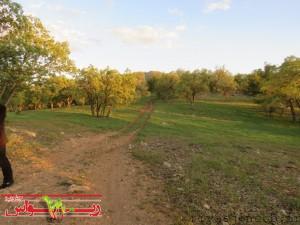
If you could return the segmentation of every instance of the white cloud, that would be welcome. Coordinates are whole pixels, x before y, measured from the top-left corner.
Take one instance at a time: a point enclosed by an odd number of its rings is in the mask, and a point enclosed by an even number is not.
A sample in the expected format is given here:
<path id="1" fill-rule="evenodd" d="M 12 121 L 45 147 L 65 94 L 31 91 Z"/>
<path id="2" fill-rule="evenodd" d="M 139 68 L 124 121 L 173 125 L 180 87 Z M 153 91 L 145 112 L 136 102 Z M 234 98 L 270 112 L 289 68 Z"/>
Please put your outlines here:
<path id="1" fill-rule="evenodd" d="M 168 9 L 168 13 L 175 16 L 182 17 L 184 14 L 182 11 L 177 8 L 170 8 L 172 9 Z"/>
<path id="2" fill-rule="evenodd" d="M 176 28 L 172 30 L 168 30 L 160 27 L 145 26 L 131 27 L 122 27 L 113 29 L 112 32 L 115 36 L 125 43 L 128 44 L 138 44 L 147 45 L 156 44 L 160 44 L 164 45 L 168 47 L 173 47 L 175 42 L 179 37 L 180 33 L 186 29 L 185 26 L 181 25 L 176 27 Z"/>
<path id="3" fill-rule="evenodd" d="M 187 29 L 185 25 L 179 25 L 175 27 L 175 30 L 181 32 L 186 30 Z"/>
<path id="4" fill-rule="evenodd" d="M 33 9 L 39 9 L 43 7 L 46 3 L 42 1 L 38 2 L 35 2 L 31 4 L 30 5 L 29 7 Z"/>
<path id="5" fill-rule="evenodd" d="M 231 8 L 232 0 L 218 0 L 220 1 L 213 2 L 207 5 L 206 10 L 205 8 L 205 12 L 211 12 L 219 10 L 225 11 L 230 9 Z"/>
<path id="6" fill-rule="evenodd" d="M 46 3 L 48 2 L 41 0 L 28 0 L 28 6 L 25 11 L 28 14 L 34 15 L 35 16 L 40 14 L 42 10 L 47 10 L 56 13 L 58 13 L 70 16 L 78 16 L 86 14 L 88 12 L 79 9 L 73 8 L 68 8 L 61 4 Z"/>
<path id="7" fill-rule="evenodd" d="M 73 51 L 77 51 L 82 49 L 87 45 L 89 44 L 89 40 L 88 36 L 84 33 L 78 30 L 71 28 L 66 24 L 62 21 L 59 21 L 54 24 L 51 24 L 47 26 L 52 35 L 54 35 L 55 39 L 59 41 L 67 41 L 70 45 L 70 46 Z"/>
<path id="8" fill-rule="evenodd" d="M 49 10 L 61 13 L 65 13 L 74 15 L 76 15 L 74 16 L 79 15 L 77 16 L 86 14 L 86 11 L 80 10 L 73 8 L 67 8 L 62 5 L 58 4 L 52 5 L 54 4 L 48 4 L 47 7 Z"/>

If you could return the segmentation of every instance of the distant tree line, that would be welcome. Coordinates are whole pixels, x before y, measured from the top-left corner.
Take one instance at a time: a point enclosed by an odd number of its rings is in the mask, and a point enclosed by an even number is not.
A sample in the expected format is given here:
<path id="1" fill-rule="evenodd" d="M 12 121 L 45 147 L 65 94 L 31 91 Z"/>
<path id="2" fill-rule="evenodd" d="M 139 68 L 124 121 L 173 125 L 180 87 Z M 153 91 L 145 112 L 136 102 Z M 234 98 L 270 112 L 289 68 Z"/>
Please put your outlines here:
<path id="1" fill-rule="evenodd" d="M 169 73 L 153 72 L 146 73 L 146 78 L 150 92 L 154 94 L 157 98 L 165 100 L 169 100 L 175 98 L 182 98 L 186 99 L 189 103 L 194 104 L 197 98 L 210 93 L 220 94 L 225 96 L 229 96 L 237 93 L 238 86 L 233 76 L 224 67 L 216 69 L 215 71 L 206 70 L 206 69 L 191 71 L 178 70 L 174 72 Z"/>
<path id="2" fill-rule="evenodd" d="M 122 74 L 109 68 L 101 70 L 92 66 L 78 70 L 70 58 L 70 50 L 67 42 L 57 42 L 50 34 L 38 18 L 24 15 L 21 5 L 10 0 L 1 0 L 0 5 L 0 103 L 7 105 L 10 110 L 19 112 L 27 109 L 34 110 L 48 108 L 53 109 L 57 107 L 71 107 L 71 105 L 89 105 L 93 116 L 100 117 L 109 117 L 116 106 L 132 103 L 135 99 L 150 93 L 157 98 L 167 101 L 176 98 L 182 98 L 193 105 L 197 99 L 204 95 L 213 94 L 219 94 L 224 96 L 237 95 L 245 95 L 255 97 L 269 115 L 289 113 L 293 121 L 297 121 L 300 107 L 300 58 L 292 56 L 286 58 L 281 65 L 267 65 L 262 69 L 258 69 L 249 74 L 241 74 L 233 75 L 223 67 L 218 68 L 213 71 L 205 69 L 192 71 L 179 70 L 167 73 L 157 71 L 145 72 L 132 72 L 128 70 Z"/>
<path id="3" fill-rule="evenodd" d="M 194 104 L 195 100 L 203 95 L 214 94 L 219 94 L 224 96 L 235 95 L 243 95 L 255 97 L 255 100 L 262 105 L 263 109 L 272 117 L 275 113 L 282 115 L 287 112 L 290 114 L 293 121 L 297 121 L 300 108 L 300 58 L 293 56 L 286 58 L 280 66 L 267 64 L 263 69 L 258 69 L 249 74 L 241 74 L 233 75 L 224 68 L 218 68 L 212 71 L 206 69 L 191 71 L 178 70 L 170 73 L 164 73 L 156 71 L 146 73 L 146 78 L 150 92 L 160 99 L 165 100 L 169 100 L 175 98 L 185 98 L 189 103 Z"/>
<path id="4" fill-rule="evenodd" d="M 24 15 L 21 5 L 9 0 L 2 0 L 0 3 L 0 103 L 8 106 L 10 110 L 19 112 L 25 109 L 35 110 L 39 109 L 61 107 L 65 106 L 69 107 L 73 104 L 80 105 L 88 104 L 91 108 L 92 115 L 97 117 L 110 116 L 112 109 L 118 105 L 128 104 L 138 97 L 147 94 L 145 79 L 140 73 L 132 73 L 128 70 L 125 74 L 121 74 L 117 71 L 108 69 L 100 70 L 92 66 L 81 70 L 77 69 L 69 56 L 70 52 L 69 47 L 67 42 L 56 42 L 39 19 L 34 17 Z"/>

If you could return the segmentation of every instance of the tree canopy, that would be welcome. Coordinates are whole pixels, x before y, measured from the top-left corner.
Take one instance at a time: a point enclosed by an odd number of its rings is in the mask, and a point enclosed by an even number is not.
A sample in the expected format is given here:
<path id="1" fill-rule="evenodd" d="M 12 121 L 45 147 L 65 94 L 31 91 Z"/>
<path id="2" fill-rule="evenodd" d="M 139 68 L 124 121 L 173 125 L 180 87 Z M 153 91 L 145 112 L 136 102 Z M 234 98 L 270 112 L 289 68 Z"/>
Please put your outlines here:
<path id="1" fill-rule="evenodd" d="M 284 62 L 278 68 L 278 69 L 269 76 L 264 83 L 262 89 L 268 101 L 274 104 L 280 104 L 289 107 L 292 117 L 293 121 L 296 121 L 296 112 L 295 107 L 300 107 L 300 58 L 292 56 L 287 58 L 286 58 Z"/>
<path id="2" fill-rule="evenodd" d="M 296 121 L 300 110 L 300 58 L 293 56 L 287 57 L 281 65 L 265 64 L 264 68 L 257 69 L 250 73 L 233 75 L 224 67 L 219 67 L 212 71 L 206 69 L 190 71 L 180 70 L 169 72 L 152 71 L 148 72 L 132 72 L 128 69 L 122 74 L 112 69 L 101 69 L 91 66 L 78 70 L 70 58 L 70 50 L 67 42 L 60 42 L 55 40 L 39 19 L 24 14 L 21 5 L 10 0 L 1 0 L 0 5 L 0 103 L 8 105 L 12 110 L 52 108 L 75 105 L 90 105 L 92 116 L 103 117 L 109 117 L 113 109 L 120 105 L 129 104 L 137 98 L 151 94 L 155 98 L 167 101 L 177 98 L 184 98 L 189 104 L 194 104 L 196 100 L 208 94 L 228 96 L 233 95 L 246 95 L 255 98 L 271 116 L 276 112 L 283 116 L 288 108 L 292 121 Z"/>
<path id="3" fill-rule="evenodd" d="M 89 66 L 88 68 L 82 69 L 78 78 L 78 82 L 79 86 L 83 91 L 86 95 L 87 101 L 91 108 L 91 112 L 93 116 L 102 117 L 109 117 L 111 113 L 113 108 L 117 105 L 127 104 L 131 102 L 135 99 L 136 93 L 137 81 L 135 77 L 130 74 L 121 75 L 118 71 L 109 69 L 101 70 L 98 69 L 93 66 Z"/>
<path id="4" fill-rule="evenodd" d="M 1 91 L 0 96 L 0 102 L 6 105 L 16 91 L 22 89 L 24 85 L 27 85 L 32 82 L 50 76 L 74 71 L 74 63 L 69 59 L 70 51 L 67 42 L 57 42 L 49 33 L 38 18 L 23 15 L 23 13 L 19 5 L 7 0 L 1 3 L 1 11 L 4 11 L 4 16 L 1 17 L 1 28 L 6 33 L 0 36 L 0 87 Z M 12 28 L 13 32 L 9 32 Z"/>

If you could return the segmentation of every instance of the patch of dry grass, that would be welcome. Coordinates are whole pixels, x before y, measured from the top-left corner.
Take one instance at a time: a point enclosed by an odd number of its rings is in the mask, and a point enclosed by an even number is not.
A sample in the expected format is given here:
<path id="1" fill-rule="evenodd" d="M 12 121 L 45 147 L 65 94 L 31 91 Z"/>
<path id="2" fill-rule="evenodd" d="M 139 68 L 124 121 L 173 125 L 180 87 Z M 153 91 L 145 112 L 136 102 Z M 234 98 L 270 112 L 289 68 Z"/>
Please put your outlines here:
<path id="1" fill-rule="evenodd" d="M 38 145 L 34 140 L 30 139 L 26 133 L 19 132 L 15 132 L 15 133 L 10 132 L 8 136 L 7 151 L 8 157 L 13 161 L 18 163 L 19 164 L 30 164 L 34 167 L 38 169 L 48 169 L 52 167 L 51 163 L 43 158 L 42 156 L 45 149 Z"/>

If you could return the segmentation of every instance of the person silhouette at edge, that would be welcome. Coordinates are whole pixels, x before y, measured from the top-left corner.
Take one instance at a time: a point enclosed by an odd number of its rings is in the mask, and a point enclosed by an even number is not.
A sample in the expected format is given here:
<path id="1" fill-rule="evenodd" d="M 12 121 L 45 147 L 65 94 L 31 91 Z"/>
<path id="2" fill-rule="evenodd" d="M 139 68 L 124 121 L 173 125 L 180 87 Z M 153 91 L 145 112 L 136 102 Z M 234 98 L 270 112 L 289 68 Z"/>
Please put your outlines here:
<path id="1" fill-rule="evenodd" d="M 6 108 L 4 105 L 0 104 L 0 165 L 2 169 L 3 175 L 3 183 L 0 187 L 0 189 L 6 188 L 11 186 L 14 182 L 13 178 L 13 174 L 12 170 L 11 165 L 6 155 L 6 146 L 7 140 L 5 132 L 5 124 L 6 112 Z"/>

